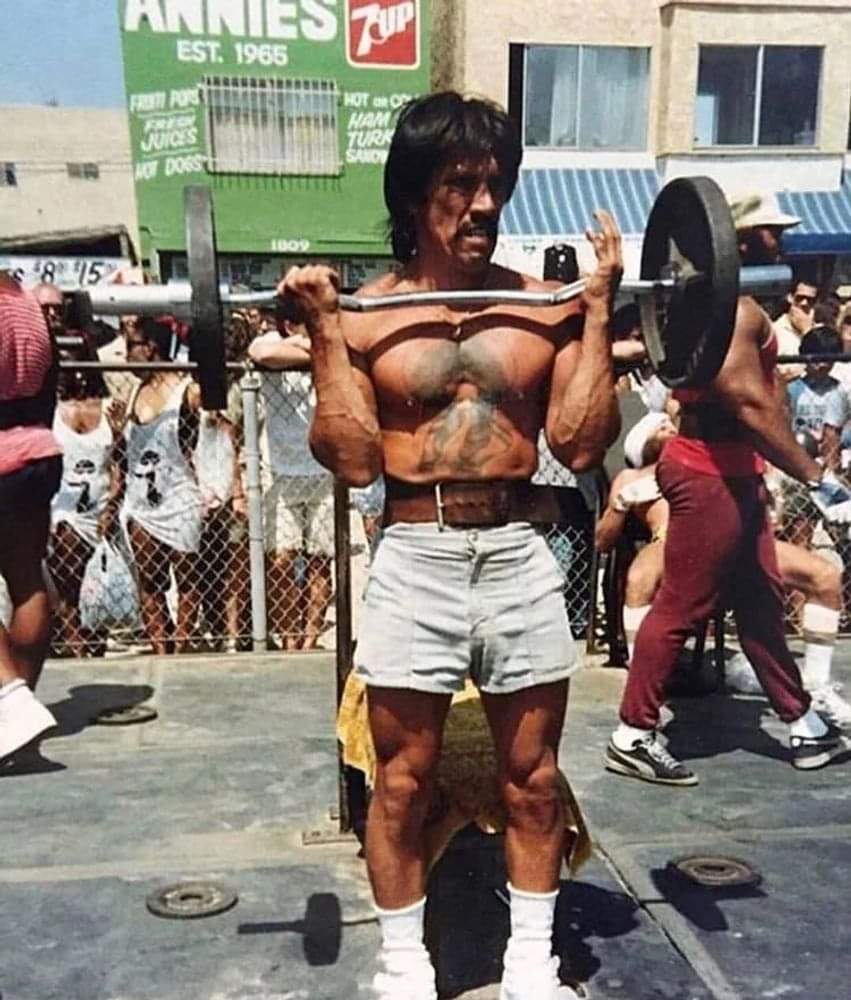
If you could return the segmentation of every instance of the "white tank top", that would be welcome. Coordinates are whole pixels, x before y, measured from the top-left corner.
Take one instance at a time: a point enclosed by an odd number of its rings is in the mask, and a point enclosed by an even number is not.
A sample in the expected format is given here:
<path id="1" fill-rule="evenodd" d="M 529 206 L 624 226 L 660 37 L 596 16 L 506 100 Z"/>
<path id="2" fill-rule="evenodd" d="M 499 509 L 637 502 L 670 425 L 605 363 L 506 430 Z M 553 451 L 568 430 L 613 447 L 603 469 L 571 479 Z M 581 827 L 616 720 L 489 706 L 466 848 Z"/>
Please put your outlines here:
<path id="1" fill-rule="evenodd" d="M 231 435 L 217 414 L 209 411 L 201 411 L 197 446 L 194 453 L 194 462 L 200 488 L 204 510 L 209 511 L 223 506 L 233 497 L 236 454 Z"/>
<path id="2" fill-rule="evenodd" d="M 60 487 L 52 502 L 52 523 L 66 522 L 84 539 L 93 546 L 97 543 L 97 522 L 108 501 L 113 445 L 113 434 L 102 408 L 100 420 L 94 429 L 88 432 L 76 432 L 61 417 L 70 408 L 68 403 L 59 401 L 53 423 L 53 432 L 61 446 L 63 454 L 63 469 Z"/>
<path id="3" fill-rule="evenodd" d="M 264 419 L 261 440 L 261 451 L 273 477 L 286 476 L 328 476 L 328 471 L 313 458 L 308 443 L 308 436 L 316 401 L 310 372 L 287 371 L 280 373 L 263 373 L 261 388 L 264 401 Z"/>
<path id="4" fill-rule="evenodd" d="M 128 405 L 130 415 L 125 430 L 127 453 L 127 476 L 125 498 L 121 515 L 124 525 L 130 518 L 158 540 L 181 552 L 197 552 L 200 540 L 202 508 L 200 491 L 195 474 L 182 449 L 179 438 L 179 420 L 181 405 L 188 380 L 183 380 L 173 388 L 162 411 L 146 424 L 138 423 L 134 416 L 137 389 Z"/>

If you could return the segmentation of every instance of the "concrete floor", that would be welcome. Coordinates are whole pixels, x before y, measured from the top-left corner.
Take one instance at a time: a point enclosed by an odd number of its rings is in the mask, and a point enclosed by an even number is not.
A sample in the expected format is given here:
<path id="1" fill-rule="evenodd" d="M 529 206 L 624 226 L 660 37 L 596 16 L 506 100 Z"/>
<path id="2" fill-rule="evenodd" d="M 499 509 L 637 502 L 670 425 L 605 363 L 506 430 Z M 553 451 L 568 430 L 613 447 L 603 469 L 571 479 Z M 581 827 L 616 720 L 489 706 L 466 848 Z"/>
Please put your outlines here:
<path id="1" fill-rule="evenodd" d="M 354 840 L 303 846 L 304 831 L 333 832 L 329 811 L 336 801 L 333 656 L 325 654 L 50 662 L 40 691 L 61 724 L 27 765 L 0 770 L 0 998 L 12 1000 L 349 1000 L 371 976 L 378 937 L 364 871 Z M 565 979 L 580 981 L 593 1000 L 751 1000 L 757 998 L 832 1000 L 851 997 L 848 925 L 851 919 L 851 762 L 808 774 L 794 771 L 786 760 L 781 727 L 761 698 L 716 696 L 677 700 L 667 733 L 673 751 L 692 763 L 702 778 L 696 789 L 665 789 L 607 774 L 601 764 L 624 673 L 588 663 L 573 685 L 561 761 L 588 816 L 598 851 L 574 882 L 565 882 L 558 906 L 556 939 Z M 508 912 L 493 890 L 505 886 L 500 839 L 463 834 L 457 838 L 433 877 L 427 922 L 443 996 L 495 1000 Z M 218 881 L 238 894 L 238 904 L 220 915 L 194 920 L 165 920 L 147 912 L 147 895 L 185 878 Z M 700 852 L 740 857 L 760 870 L 761 885 L 745 890 L 709 890 L 690 885 L 672 870 L 671 861 Z M 158 709 L 156 721 L 125 727 L 93 725 L 91 719 L 100 708 L 143 701 Z M 837 676 L 851 681 L 851 651 L 837 654 Z"/>

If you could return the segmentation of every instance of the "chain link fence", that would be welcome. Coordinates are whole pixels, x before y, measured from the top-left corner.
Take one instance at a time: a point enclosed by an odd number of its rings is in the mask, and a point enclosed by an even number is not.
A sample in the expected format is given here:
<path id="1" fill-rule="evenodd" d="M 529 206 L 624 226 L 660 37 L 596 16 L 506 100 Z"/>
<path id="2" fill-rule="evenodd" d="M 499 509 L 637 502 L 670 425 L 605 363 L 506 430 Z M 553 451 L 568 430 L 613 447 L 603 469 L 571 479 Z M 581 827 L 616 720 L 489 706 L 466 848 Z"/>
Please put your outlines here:
<path id="1" fill-rule="evenodd" d="M 54 502 L 52 530 L 46 567 L 56 601 L 52 656 L 110 656 L 133 653 L 235 652 L 269 648 L 287 651 L 335 648 L 335 521 L 333 477 L 311 457 L 307 440 L 313 393 L 309 371 L 262 371 L 246 365 L 232 365 L 227 410 L 213 413 L 201 410 L 190 364 L 63 362 L 55 428 L 65 453 L 62 486 Z M 537 480 L 555 486 L 563 519 L 541 528 L 565 576 L 565 599 L 574 637 L 583 638 L 588 627 L 593 585 L 593 485 L 577 483 L 543 446 Z M 384 501 L 381 479 L 368 488 L 349 491 L 348 539 L 354 627 Z"/>

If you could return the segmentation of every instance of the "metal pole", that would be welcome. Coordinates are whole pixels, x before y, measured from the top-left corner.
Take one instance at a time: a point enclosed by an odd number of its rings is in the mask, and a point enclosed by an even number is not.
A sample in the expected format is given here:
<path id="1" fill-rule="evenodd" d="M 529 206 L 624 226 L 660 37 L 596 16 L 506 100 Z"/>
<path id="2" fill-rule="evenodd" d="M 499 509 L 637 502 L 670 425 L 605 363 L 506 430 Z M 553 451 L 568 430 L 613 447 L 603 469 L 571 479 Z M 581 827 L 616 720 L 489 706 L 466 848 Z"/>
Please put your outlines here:
<path id="1" fill-rule="evenodd" d="M 252 646 L 254 652 L 266 651 L 267 645 L 267 617 L 265 558 L 259 440 L 258 399 L 260 388 L 260 376 L 254 372 L 247 372 L 240 381 L 243 410 L 244 453 L 246 464 L 246 490 L 248 513 L 249 551 L 251 594 Z"/>
<path id="2" fill-rule="evenodd" d="M 350 559 L 351 555 L 348 487 L 335 478 L 334 489 L 335 602 L 336 634 L 336 706 L 339 711 L 344 688 L 352 662 L 352 620 Z M 340 744 L 338 742 L 338 782 L 339 832 L 344 833 L 352 831 L 352 820 L 347 783 Z"/>

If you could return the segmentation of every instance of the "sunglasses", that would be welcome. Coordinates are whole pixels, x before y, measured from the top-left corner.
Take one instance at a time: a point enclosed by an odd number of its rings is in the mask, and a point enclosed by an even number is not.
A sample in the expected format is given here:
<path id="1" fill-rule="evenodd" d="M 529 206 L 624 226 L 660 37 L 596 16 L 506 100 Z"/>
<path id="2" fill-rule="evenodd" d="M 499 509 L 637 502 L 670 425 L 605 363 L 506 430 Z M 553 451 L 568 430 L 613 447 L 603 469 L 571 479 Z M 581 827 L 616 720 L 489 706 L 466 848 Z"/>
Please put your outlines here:
<path id="1" fill-rule="evenodd" d="M 793 303 L 798 306 L 809 305 L 814 305 L 817 297 L 800 294 L 793 295 Z"/>

